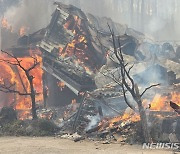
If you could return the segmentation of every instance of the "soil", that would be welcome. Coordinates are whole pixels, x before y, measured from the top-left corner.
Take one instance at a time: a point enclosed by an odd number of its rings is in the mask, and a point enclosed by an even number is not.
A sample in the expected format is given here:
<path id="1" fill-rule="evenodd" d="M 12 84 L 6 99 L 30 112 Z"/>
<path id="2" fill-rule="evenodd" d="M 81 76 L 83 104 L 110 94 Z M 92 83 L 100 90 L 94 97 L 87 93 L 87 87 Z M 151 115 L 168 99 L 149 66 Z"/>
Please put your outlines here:
<path id="1" fill-rule="evenodd" d="M 99 142 L 95 141 L 85 141 L 75 142 L 70 140 L 57 138 L 49 137 L 0 137 L 0 154 L 173 154 L 173 152 L 172 151 L 156 150 L 143 150 L 141 146 L 137 145 L 133 145 L 133 146 L 129 145 L 113 144 L 103 144 Z"/>

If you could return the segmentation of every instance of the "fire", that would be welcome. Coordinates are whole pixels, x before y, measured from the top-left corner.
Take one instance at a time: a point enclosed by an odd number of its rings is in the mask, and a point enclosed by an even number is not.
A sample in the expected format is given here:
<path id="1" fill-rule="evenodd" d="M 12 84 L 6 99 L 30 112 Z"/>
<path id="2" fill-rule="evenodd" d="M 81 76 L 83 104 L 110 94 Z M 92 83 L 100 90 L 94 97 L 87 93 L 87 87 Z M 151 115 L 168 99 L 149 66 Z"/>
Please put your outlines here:
<path id="1" fill-rule="evenodd" d="M 71 103 L 64 112 L 64 116 L 63 116 L 65 119 L 72 115 L 76 110 L 77 112 L 77 108 L 79 107 L 79 104 L 78 104 L 76 99 L 72 99 Z"/>
<path id="2" fill-rule="evenodd" d="M 101 131 L 107 129 L 115 128 L 119 128 L 119 125 L 123 125 L 127 122 L 135 122 L 140 121 L 140 115 L 132 110 L 127 110 L 123 115 L 114 117 L 112 118 L 103 118 L 103 120 L 99 123 L 98 127 L 100 132 Z M 173 92 L 171 93 L 163 96 L 159 94 L 155 95 L 151 103 L 151 110 L 160 111 L 166 111 L 170 112 L 175 111 L 171 108 L 170 104 L 170 100 L 171 101 L 175 103 L 180 106 L 180 93 L 178 92 Z M 146 109 L 146 105 L 148 101 L 148 100 L 143 100 L 144 109 L 145 107 Z M 162 118 L 163 118 L 162 115 L 157 115 L 157 117 Z"/>
<path id="3" fill-rule="evenodd" d="M 4 16 L 1 20 L 2 29 L 3 28 L 9 30 L 12 32 L 13 32 L 13 27 L 12 26 Z M 19 30 L 19 34 L 20 36 L 24 36 L 27 32 L 28 28 L 24 26 L 22 26 Z"/>
<path id="4" fill-rule="evenodd" d="M 19 31 L 19 35 L 22 36 L 24 36 L 26 33 L 27 28 L 24 26 L 22 26 Z"/>
<path id="5" fill-rule="evenodd" d="M 173 92 L 171 93 L 167 96 L 162 96 L 158 94 L 154 97 L 151 103 L 151 110 L 162 111 L 173 111 L 173 110 L 170 106 L 169 102 L 172 101 L 178 105 L 180 105 L 180 93 L 176 92 Z"/>
<path id="6" fill-rule="evenodd" d="M 10 66 L 4 63 L 1 63 L 0 68 L 1 72 L 0 70 L 0 83 L 4 84 L 2 83 L 8 84 L 9 82 L 13 84 L 14 82 L 15 84 L 16 79 L 16 75 L 15 73 Z M 11 94 L 5 94 L 1 92 L 0 93 L 1 102 L 0 104 L 1 106 L 0 107 L 7 106 L 11 105 L 14 101 L 14 96 Z"/>
<path id="7" fill-rule="evenodd" d="M 85 71 L 89 74 L 93 74 L 92 73 L 91 69 L 85 66 L 84 67 Z"/>
<path id="8" fill-rule="evenodd" d="M 7 19 L 3 18 L 2 19 L 1 24 L 3 28 L 9 29 L 9 23 L 8 23 Z"/>
<path id="9" fill-rule="evenodd" d="M 1 83 L 12 84 L 14 84 L 14 89 L 17 91 L 19 91 L 24 93 L 27 92 L 25 91 L 30 92 L 30 86 L 25 74 L 21 69 L 16 66 L 12 66 L 2 61 L 0 66 L 1 70 L 0 75 Z M 13 103 L 15 109 L 20 111 L 22 112 L 19 112 L 20 119 L 24 119 L 28 117 L 29 114 L 30 116 L 31 110 L 31 100 L 30 96 L 20 96 L 17 94 L 8 94 L 7 99 L 8 97 L 8 102 L 6 102 L 6 106 L 7 106 Z M 38 62 L 40 62 L 40 66 L 39 64 L 35 69 L 31 70 L 30 74 L 33 76 L 34 76 L 34 87 L 37 94 L 36 97 L 36 102 L 38 103 L 42 102 L 43 98 L 42 91 L 42 76 L 43 72 L 41 68 L 42 63 L 42 59 L 40 56 L 36 55 L 34 55 L 37 59 Z M 24 57 L 18 59 L 21 60 L 21 63 L 24 68 L 28 68 L 33 65 L 34 61 L 31 57 Z M 13 59 L 8 57 L 1 53 L 0 58 L 6 60 L 13 62 L 15 60 Z"/>
<path id="10" fill-rule="evenodd" d="M 76 99 L 73 99 L 71 103 L 72 107 L 72 111 L 76 111 L 78 106 L 77 103 Z"/>
<path id="11" fill-rule="evenodd" d="M 94 63 L 91 57 L 93 56 L 89 53 L 91 53 L 90 48 L 88 48 L 88 43 L 87 39 L 88 37 L 83 28 L 82 23 L 83 25 L 82 18 L 81 20 L 78 16 L 74 16 L 70 15 L 67 19 L 64 25 L 63 25 L 65 30 L 70 31 L 74 34 L 74 39 L 73 37 L 72 41 L 67 44 L 66 48 L 62 49 L 63 48 L 59 48 L 59 53 L 62 58 L 69 57 L 73 56 L 77 58 L 76 59 L 75 63 L 77 63 L 81 65 L 88 74 L 92 74 L 93 73 L 95 68 Z"/>
<path id="12" fill-rule="evenodd" d="M 58 86 L 59 86 L 61 91 L 63 91 L 63 90 L 65 87 L 65 83 L 61 81 L 59 83 L 58 81 Z"/>
<path id="13" fill-rule="evenodd" d="M 132 112 L 130 113 L 124 113 L 123 115 L 114 117 L 110 119 L 106 118 L 103 119 L 99 124 L 99 129 L 100 127 L 99 131 L 104 130 L 106 128 L 111 128 L 118 127 L 118 124 L 123 123 L 121 122 L 128 121 L 135 122 L 140 121 L 140 117 L 139 114 L 135 113 L 136 112 Z"/>
<path id="14" fill-rule="evenodd" d="M 69 55 L 65 52 L 63 54 L 62 50 L 64 49 L 60 48 L 59 49 L 59 54 L 61 58 L 65 58 Z"/>
<path id="15" fill-rule="evenodd" d="M 12 27 L 9 23 L 7 19 L 3 17 L 1 21 L 2 28 L 9 30 L 12 32 Z"/>
<path id="16" fill-rule="evenodd" d="M 31 71 L 31 75 L 34 76 L 34 84 L 35 90 L 38 95 L 36 95 L 36 102 L 41 102 L 43 100 L 42 89 L 42 76 L 43 72 L 41 68 L 42 63 L 42 58 L 38 56 L 36 56 L 37 59 L 40 63 L 41 61 L 41 65 L 37 67 Z M 29 96 L 24 98 L 21 96 L 19 96 L 19 99 L 22 101 L 18 101 L 15 108 L 18 110 L 32 109 L 31 108 L 31 100 Z M 24 68 L 28 68 L 33 65 L 33 59 L 30 57 L 25 57 L 23 58 L 19 58 L 22 60 L 22 64 Z M 30 86 L 26 77 L 24 73 L 21 69 L 18 69 L 22 78 L 23 78 L 25 86 L 26 86 L 26 90 L 29 91 L 30 91 Z M 22 90 L 22 85 L 19 85 L 18 89 L 22 91 L 23 89 Z"/>
<path id="17" fill-rule="evenodd" d="M 9 29 L 9 24 L 6 18 L 2 18 L 1 23 L 2 27 L 8 29 Z"/>
<path id="18" fill-rule="evenodd" d="M 22 111 L 20 111 L 19 114 L 19 119 L 21 120 L 32 119 L 31 113 L 30 110 L 25 110 L 27 111 L 24 110 Z"/>
<path id="19" fill-rule="evenodd" d="M 134 113 L 132 114 L 124 113 L 124 115 L 122 116 L 115 117 L 109 120 L 109 125 L 110 123 L 109 127 L 111 128 L 115 125 L 114 124 L 120 121 L 130 121 L 135 122 L 140 121 L 140 116 L 138 114 Z"/>

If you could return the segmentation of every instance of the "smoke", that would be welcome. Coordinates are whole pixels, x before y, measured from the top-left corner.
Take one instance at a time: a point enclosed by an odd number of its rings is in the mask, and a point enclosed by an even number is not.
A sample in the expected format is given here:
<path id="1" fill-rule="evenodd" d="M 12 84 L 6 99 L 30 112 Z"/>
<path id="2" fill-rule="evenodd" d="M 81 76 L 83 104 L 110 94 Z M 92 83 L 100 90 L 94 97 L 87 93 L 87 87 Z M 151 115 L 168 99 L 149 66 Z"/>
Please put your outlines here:
<path id="1" fill-rule="evenodd" d="M 3 14 L 9 7 L 14 6 L 18 4 L 20 0 L 0 0 L 0 15 L 4 15 Z"/>
<path id="2" fill-rule="evenodd" d="M 59 1 L 64 2 L 68 4 L 73 4 L 80 8 L 84 11 L 99 16 L 103 17 L 101 16 L 111 17 L 115 22 L 119 22 L 119 23 L 128 25 L 128 27 L 132 28 L 138 31 L 145 33 L 150 36 L 155 38 L 155 40 L 178 40 L 180 36 L 180 31 L 178 27 L 179 27 L 180 23 L 179 12 L 180 14 L 180 1 L 178 0 L 106 0 L 90 0 L 92 1 L 86 0 L 61 0 Z"/>
<path id="3" fill-rule="evenodd" d="M 94 115 L 96 116 L 87 116 L 87 117 L 90 121 L 88 124 L 88 126 L 86 128 L 87 131 L 91 129 L 96 126 L 98 126 L 96 125 L 100 122 L 100 118 L 99 115 Z"/>
<path id="4" fill-rule="evenodd" d="M 87 13 L 90 13 L 102 17 L 104 16 L 112 18 L 116 22 L 120 22 L 118 23 L 129 25 L 127 26 L 136 30 L 147 34 L 153 37 L 157 40 L 177 40 L 180 36 L 180 31 L 178 27 L 180 26 L 180 20 L 179 16 L 180 10 L 180 0 L 106 0 L 90 0 L 92 1 L 86 0 L 56 0 L 67 4 L 71 4 L 76 6 L 80 8 Z M 21 26 L 26 26 L 29 34 L 30 33 L 37 31 L 37 30 L 47 26 L 51 18 L 51 15 L 55 8 L 53 5 L 53 1 L 47 0 L 0 0 L 0 6 L 1 12 L 5 12 L 4 15 L 13 26 L 17 32 Z"/>
<path id="5" fill-rule="evenodd" d="M 149 21 L 148 28 L 149 32 L 152 34 L 154 34 L 162 29 L 166 24 L 166 20 L 160 19 L 156 17 L 154 17 Z"/>
<path id="6" fill-rule="evenodd" d="M 12 26 L 14 31 L 17 32 L 18 32 L 21 27 L 26 27 L 27 34 L 28 33 L 32 33 L 42 28 L 46 27 L 49 23 L 51 18 L 51 14 L 52 14 L 55 8 L 53 5 L 53 2 L 48 0 L 21 0 L 18 4 L 11 6 L 8 9 L 4 14 L 4 16 Z"/>

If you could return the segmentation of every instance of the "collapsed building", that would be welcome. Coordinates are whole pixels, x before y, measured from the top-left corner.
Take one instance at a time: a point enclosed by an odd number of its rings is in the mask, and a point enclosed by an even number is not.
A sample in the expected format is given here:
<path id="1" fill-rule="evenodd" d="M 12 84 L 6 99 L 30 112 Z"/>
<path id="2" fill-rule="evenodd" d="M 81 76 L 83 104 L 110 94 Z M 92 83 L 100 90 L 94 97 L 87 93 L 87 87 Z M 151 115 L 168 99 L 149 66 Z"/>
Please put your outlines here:
<path id="1" fill-rule="evenodd" d="M 175 75 L 178 75 L 179 71 L 172 68 L 172 64 L 170 65 L 164 64 L 164 54 L 160 54 L 160 52 L 155 52 L 153 49 L 158 45 L 150 43 L 146 43 L 146 37 L 142 34 L 136 31 L 114 22 L 108 18 L 99 18 L 90 14 L 86 14 L 79 9 L 73 6 L 64 4 L 57 2 L 57 10 L 53 13 L 51 22 L 47 28 L 44 37 L 39 45 L 39 47 L 43 54 L 43 68 L 47 73 L 52 75 L 59 80 L 65 83 L 68 88 L 76 95 L 83 91 L 92 91 L 97 88 L 99 82 L 103 80 L 102 74 L 100 74 L 100 79 L 98 82 L 98 77 L 97 73 L 102 66 L 106 64 L 108 65 L 113 65 L 112 62 L 108 63 L 108 55 L 113 49 L 113 45 L 110 32 L 109 31 L 108 24 L 114 31 L 114 33 L 120 37 L 123 52 L 129 61 L 136 63 L 133 73 L 138 83 L 142 80 L 144 74 L 151 74 L 149 78 L 143 82 L 149 83 L 158 82 L 158 83 L 162 81 L 168 84 L 177 83 L 178 81 Z M 162 51 L 175 56 L 166 57 L 173 63 L 171 59 L 175 58 L 176 53 L 172 47 L 166 43 L 162 45 Z M 151 76 L 159 76 L 154 78 Z M 141 67 L 142 69 L 136 70 Z M 176 65 L 180 65 L 177 62 Z"/>
<path id="2" fill-rule="evenodd" d="M 51 23 L 47 28 L 45 36 L 39 45 L 39 47 L 43 54 L 43 68 L 47 74 L 50 74 L 60 81 L 64 82 L 68 89 L 78 96 L 83 92 L 87 95 L 80 100 L 79 99 L 80 105 L 76 115 L 72 115 L 64 121 L 64 126 L 66 126 L 66 122 L 73 120 L 68 127 L 72 128 L 80 133 L 85 129 L 87 132 L 92 131 L 92 127 L 87 124 L 88 118 L 91 122 L 94 117 L 98 122 L 102 118 L 97 118 L 96 113 L 101 117 L 113 117 L 121 114 L 127 107 L 124 101 L 123 95 L 117 85 L 113 85 L 111 80 L 107 79 L 101 72 L 110 68 L 112 70 L 116 69 L 115 63 L 112 62 L 108 56 L 113 52 L 113 44 L 111 35 L 108 26 L 112 28 L 117 36 L 119 36 L 124 56 L 128 63 L 135 63 L 132 73 L 135 81 L 141 86 L 149 85 L 156 82 L 171 87 L 170 84 L 176 84 L 180 81 L 176 78 L 179 77 L 179 70 L 175 69 L 172 65 L 168 66 L 163 61 L 170 61 L 179 65 L 178 60 L 179 60 L 175 55 L 177 54 L 170 44 L 166 43 L 157 46 L 161 48 L 159 52 L 155 52 L 152 48 L 157 48 L 156 44 L 146 43 L 146 37 L 142 34 L 112 21 L 107 18 L 99 18 L 92 15 L 83 13 L 80 9 L 70 5 L 68 6 L 61 3 L 54 3 L 58 6 L 52 17 Z M 153 94 L 147 96 L 147 99 L 152 99 L 153 95 L 161 91 L 162 89 L 157 88 Z M 162 114 L 160 113 L 156 113 L 152 111 L 151 114 Z M 164 93 L 170 93 L 169 89 Z M 138 120 L 138 116 L 137 116 L 134 121 Z M 179 92 L 178 88 L 174 91 Z M 165 112 L 162 112 L 163 117 Z"/>
<path id="3" fill-rule="evenodd" d="M 97 18 L 90 14 L 86 15 L 79 9 L 71 5 L 67 6 L 60 3 L 56 3 L 58 7 L 52 16 L 52 19 L 48 27 L 47 27 L 45 36 L 39 45 L 39 47 L 43 54 L 43 68 L 47 73 L 52 75 L 59 80 L 65 83 L 67 87 L 77 95 L 83 91 L 91 91 L 97 88 L 93 79 L 95 74 L 106 62 L 106 57 L 109 51 L 113 44 L 110 38 L 111 37 L 108 28 L 108 24 L 120 35 L 125 34 L 125 27 L 117 23 L 113 23 L 111 19 L 105 18 Z M 121 37 L 123 46 L 123 51 L 131 54 L 130 50 L 131 51 L 135 51 L 138 41 L 134 36 L 124 35 Z"/>
<path id="4" fill-rule="evenodd" d="M 172 45 L 167 43 L 159 44 L 158 45 L 147 39 L 145 35 L 118 23 L 114 23 L 110 18 L 102 18 L 96 17 L 90 14 L 86 14 L 79 9 L 71 5 L 65 5 L 56 1 L 57 8 L 53 14 L 49 25 L 45 28 L 31 35 L 21 37 L 18 41 L 18 45 L 11 48 L 10 49 L 14 55 L 20 57 L 24 54 L 30 54 L 28 49 L 33 49 L 40 48 L 42 59 L 43 78 L 42 76 L 44 103 L 45 107 L 51 107 L 53 108 L 65 106 L 69 104 L 73 106 L 75 100 L 80 103 L 78 105 L 79 108 L 69 114 L 60 125 L 64 128 L 70 127 L 76 130 L 89 132 L 100 129 L 99 127 L 111 126 L 109 124 L 105 123 L 97 124 L 105 117 L 113 117 L 123 114 L 127 107 L 121 90 L 117 84 L 114 84 L 112 80 L 106 77 L 101 73 L 107 71 L 107 69 L 113 72 L 116 68 L 116 63 L 112 61 L 110 56 L 113 50 L 113 43 L 109 27 L 111 27 L 116 35 L 119 36 L 124 57 L 129 64 L 135 63 L 131 74 L 136 82 L 142 87 L 143 87 L 152 83 L 161 83 L 165 87 L 156 89 L 145 97 L 148 99 L 153 99 L 154 95 L 157 93 L 165 94 L 173 92 L 179 92 L 179 81 L 180 76 L 179 63 L 179 48 L 175 49 Z M 151 114 L 159 114 L 165 116 L 174 115 L 171 110 L 164 110 L 164 105 L 162 108 L 158 108 L 160 112 L 152 111 Z M 88 124 L 95 118 L 97 122 L 94 129 Z M 119 118 L 108 121 L 118 124 Z M 138 121 L 139 118 L 133 115 L 135 117 L 134 121 Z M 173 99 L 172 95 L 169 99 Z"/>

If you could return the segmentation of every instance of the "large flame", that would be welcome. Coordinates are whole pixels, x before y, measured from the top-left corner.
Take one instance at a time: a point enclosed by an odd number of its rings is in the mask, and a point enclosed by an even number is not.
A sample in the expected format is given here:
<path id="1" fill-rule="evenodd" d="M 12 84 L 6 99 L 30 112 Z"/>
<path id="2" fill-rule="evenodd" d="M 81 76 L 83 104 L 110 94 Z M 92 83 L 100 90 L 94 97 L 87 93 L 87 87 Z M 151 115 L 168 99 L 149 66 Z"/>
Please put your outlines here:
<path id="1" fill-rule="evenodd" d="M 10 66 L 5 63 L 1 63 L 0 68 L 1 72 L 0 70 L 0 83 L 7 83 L 9 82 L 14 83 L 16 80 L 16 75 Z M 0 107 L 2 108 L 3 106 L 7 106 L 11 105 L 14 101 L 14 96 L 11 94 L 5 94 L 1 92 L 0 95 L 1 100 L 0 103 Z"/>
<path id="2" fill-rule="evenodd" d="M 180 93 L 178 92 L 173 92 L 167 95 L 163 96 L 159 94 L 156 94 L 151 103 L 151 107 L 150 110 L 153 111 L 166 111 L 170 112 L 175 111 L 171 108 L 170 104 L 170 100 L 171 101 L 175 103 L 180 106 Z M 140 115 L 131 110 L 130 112 L 126 112 L 121 116 L 119 116 L 111 118 L 103 118 L 103 119 L 99 124 L 99 131 L 111 128 L 115 128 L 117 127 L 124 122 L 130 121 L 131 122 L 135 122 L 140 121 Z M 146 109 L 145 105 L 148 101 L 147 100 L 143 100 L 144 109 L 145 107 Z"/>
<path id="3" fill-rule="evenodd" d="M 1 83 L 11 84 L 15 84 L 14 88 L 15 88 L 16 91 L 19 91 L 24 93 L 27 91 L 29 94 L 30 90 L 30 86 L 25 74 L 23 70 L 18 67 L 14 66 L 12 66 L 2 61 L 0 66 L 1 70 L 0 75 Z M 23 119 L 27 118 L 30 115 L 31 111 L 31 100 L 30 96 L 21 96 L 12 94 L 8 94 L 8 97 L 11 96 L 7 103 L 6 101 L 6 106 L 7 106 L 13 103 L 14 108 L 21 111 L 20 118 Z M 40 66 L 39 64 L 35 69 L 31 70 L 30 74 L 33 76 L 34 76 L 34 87 L 37 94 L 36 97 L 36 102 L 37 104 L 42 102 L 43 98 L 42 91 L 42 76 L 43 72 L 41 68 L 42 63 L 42 59 L 41 56 L 35 55 L 34 55 L 37 59 L 38 62 L 40 62 Z M 22 61 L 21 62 L 22 66 L 27 69 L 28 68 L 32 66 L 34 62 L 34 59 L 31 57 L 24 57 L 18 59 Z M 3 54 L 2 55 L 1 53 L 0 58 L 6 60 L 13 62 L 15 60 L 12 58 L 10 58 L 6 56 Z"/>
<path id="4" fill-rule="evenodd" d="M 14 32 L 14 28 L 13 27 L 4 16 L 1 20 L 1 24 L 2 28 L 3 28 L 10 31 L 10 32 Z M 19 37 L 20 35 L 21 37 L 27 34 L 27 32 L 29 28 L 25 27 L 27 26 L 23 26 L 19 28 L 21 29 L 18 30 Z"/>
<path id="5" fill-rule="evenodd" d="M 176 92 L 174 92 L 170 93 L 170 94 L 166 96 L 162 96 L 159 94 L 156 95 L 153 99 L 151 103 L 151 110 L 162 111 L 172 111 L 174 110 L 170 107 L 170 103 L 168 102 L 172 101 L 178 105 L 180 106 L 180 93 Z"/>
<path id="6" fill-rule="evenodd" d="M 84 30 L 83 29 L 81 23 L 82 25 L 82 23 L 81 19 L 77 16 L 72 16 L 70 15 L 67 20 L 65 24 L 64 23 L 64 28 L 74 34 L 74 36 L 73 40 L 69 43 L 67 45 L 65 48 L 66 49 L 59 48 L 59 53 L 62 58 L 74 56 L 76 57 L 75 63 L 78 64 L 84 68 L 87 73 L 91 74 L 95 71 L 95 67 L 93 62 L 92 53 L 88 47 L 87 42 L 88 44 L 87 37 L 88 37 Z"/>

